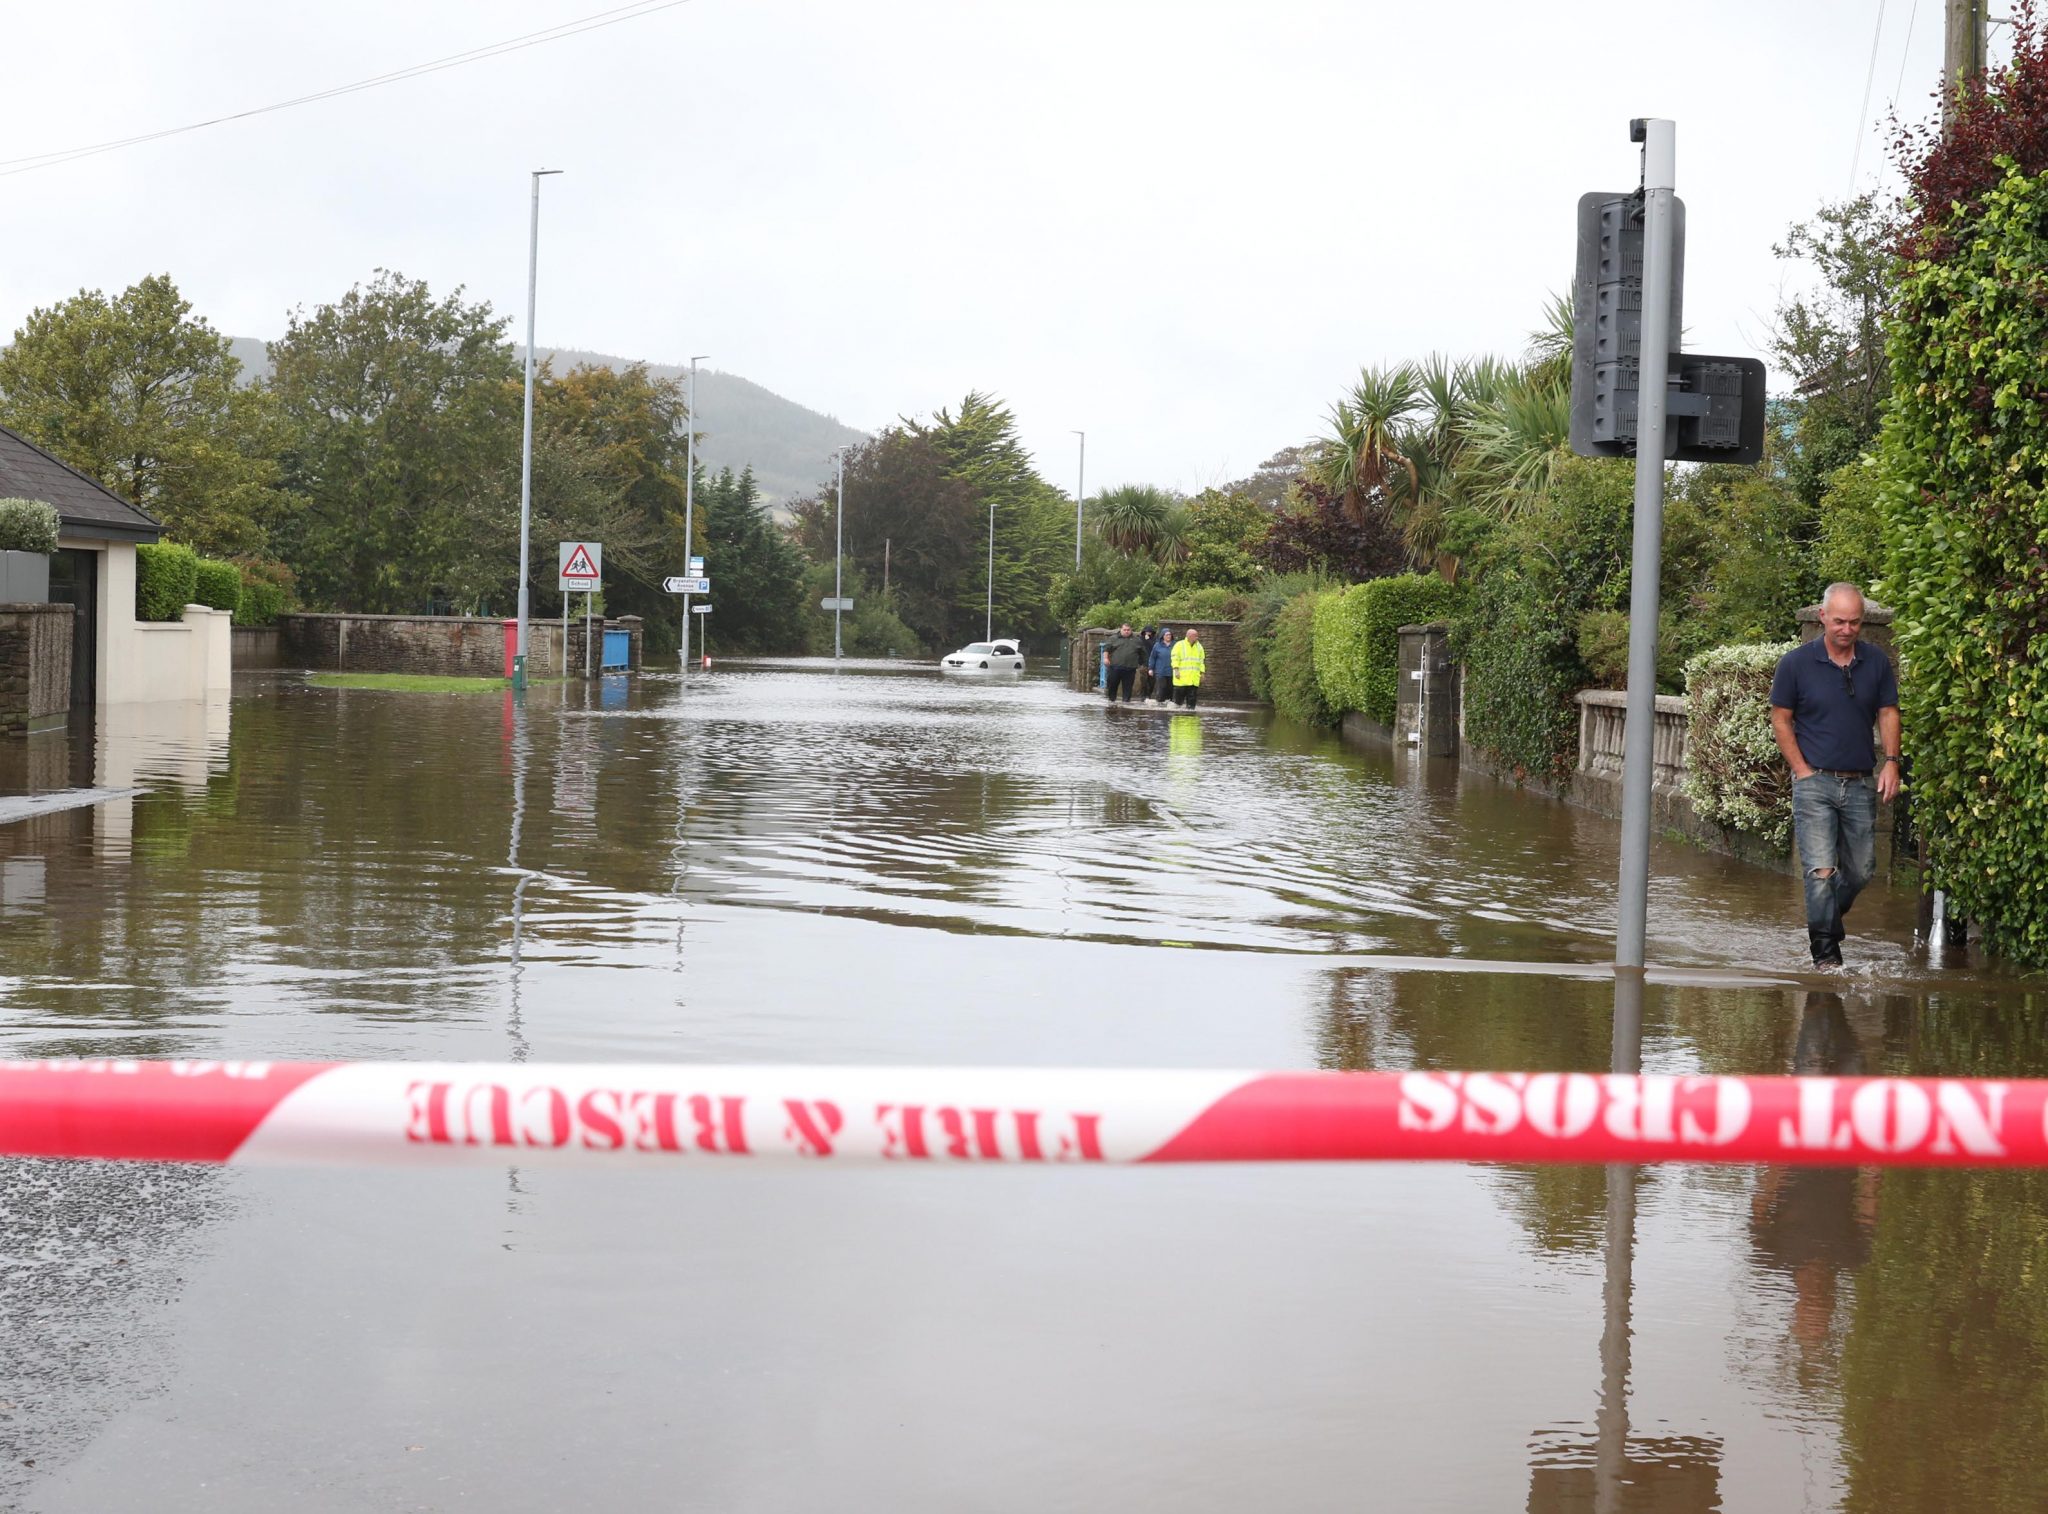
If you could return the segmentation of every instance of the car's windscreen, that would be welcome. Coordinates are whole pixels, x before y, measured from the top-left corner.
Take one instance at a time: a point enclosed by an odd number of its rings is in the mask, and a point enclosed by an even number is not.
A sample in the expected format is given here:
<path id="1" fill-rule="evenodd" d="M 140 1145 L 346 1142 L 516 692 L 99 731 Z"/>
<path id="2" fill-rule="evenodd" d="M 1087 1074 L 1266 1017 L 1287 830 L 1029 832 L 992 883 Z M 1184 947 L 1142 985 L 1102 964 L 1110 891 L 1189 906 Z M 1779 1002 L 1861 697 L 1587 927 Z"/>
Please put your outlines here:
<path id="1" fill-rule="evenodd" d="M 965 655 L 986 655 L 991 653 L 993 649 L 987 644 L 973 644 L 964 649 Z"/>

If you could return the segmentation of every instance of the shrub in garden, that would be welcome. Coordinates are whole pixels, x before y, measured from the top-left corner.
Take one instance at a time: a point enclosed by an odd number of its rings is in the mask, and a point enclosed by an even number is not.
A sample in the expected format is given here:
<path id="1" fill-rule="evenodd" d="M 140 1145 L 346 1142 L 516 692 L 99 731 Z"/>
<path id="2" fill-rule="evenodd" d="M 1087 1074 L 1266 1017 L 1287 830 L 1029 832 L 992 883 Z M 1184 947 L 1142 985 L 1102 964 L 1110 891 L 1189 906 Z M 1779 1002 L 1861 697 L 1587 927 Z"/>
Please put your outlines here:
<path id="1" fill-rule="evenodd" d="M 2026 7 L 2015 16 L 2013 64 L 1959 104 L 1948 135 L 1901 142 L 1912 218 L 1902 229 L 1896 296 L 1888 341 L 1893 390 L 1878 449 L 1888 598 L 1895 609 L 1904 724 L 1913 761 L 1915 815 L 1929 835 L 1934 884 L 1948 892 L 1954 910 L 1979 923 L 1988 945 L 2027 962 L 2048 963 L 2048 496 L 2042 462 L 2048 455 L 2048 387 L 2042 383 L 2042 353 L 2048 351 L 2048 309 L 2040 272 L 2048 263 L 2048 35 Z"/>
<path id="2" fill-rule="evenodd" d="M 218 610 L 234 611 L 238 609 L 242 591 L 242 572 L 234 563 L 213 559 L 197 559 L 193 602 Z"/>
<path id="3" fill-rule="evenodd" d="M 1492 539 L 1454 625 L 1453 650 L 1465 666 L 1465 734 L 1470 741 L 1524 772 L 1551 779 L 1567 776 L 1576 763 L 1579 719 L 1574 696 L 1594 680 L 1577 647 L 1581 620 L 1591 611 L 1625 609 L 1628 601 L 1633 465 L 1625 461 L 1569 459 L 1558 468 L 1551 488 Z"/>
<path id="4" fill-rule="evenodd" d="M 1276 617 L 1271 642 L 1265 658 L 1266 676 L 1274 709 L 1285 718 L 1310 726 L 1334 725 L 1340 716 L 1323 698 L 1315 664 L 1315 625 L 1319 606 L 1340 597 L 1340 591 L 1301 594 L 1289 601 Z"/>
<path id="5" fill-rule="evenodd" d="M 234 624 L 241 626 L 270 626 L 296 602 L 293 591 L 295 577 L 291 569 L 282 563 L 258 558 L 241 559 L 238 566 L 241 577 L 241 594 L 234 615 Z"/>
<path id="6" fill-rule="evenodd" d="M 1278 618 L 1291 602 L 1303 595 L 1316 595 L 1333 586 L 1316 570 L 1266 576 L 1250 597 L 1239 623 L 1240 644 L 1245 658 L 1248 681 L 1256 698 L 1273 700 L 1270 675 Z"/>
<path id="7" fill-rule="evenodd" d="M 137 546 L 136 593 L 136 617 L 143 621 L 175 621 L 181 618 L 184 606 L 195 601 L 200 559 L 191 548 L 170 541 Z"/>
<path id="8" fill-rule="evenodd" d="M 17 498 L 0 499 L 0 550 L 16 551 L 48 555 L 57 552 L 60 520 L 58 512 L 46 502 Z"/>
<path id="9" fill-rule="evenodd" d="M 1686 664 L 1688 717 L 1685 791 L 1700 818 L 1761 837 L 1780 850 L 1790 845 L 1792 820 L 1790 771 L 1776 745 L 1771 726 L 1769 694 L 1777 662 L 1797 644 L 1790 642 L 1728 646 L 1701 653 Z"/>
<path id="10" fill-rule="evenodd" d="M 1346 710 L 1359 710 L 1384 725 L 1392 722 L 1401 668 L 1401 627 L 1444 618 L 1458 604 L 1458 590 L 1433 573 L 1402 573 L 1390 578 L 1376 578 L 1319 601 L 1316 610 L 1316 676 L 1322 686 L 1323 702 L 1341 716 Z"/>

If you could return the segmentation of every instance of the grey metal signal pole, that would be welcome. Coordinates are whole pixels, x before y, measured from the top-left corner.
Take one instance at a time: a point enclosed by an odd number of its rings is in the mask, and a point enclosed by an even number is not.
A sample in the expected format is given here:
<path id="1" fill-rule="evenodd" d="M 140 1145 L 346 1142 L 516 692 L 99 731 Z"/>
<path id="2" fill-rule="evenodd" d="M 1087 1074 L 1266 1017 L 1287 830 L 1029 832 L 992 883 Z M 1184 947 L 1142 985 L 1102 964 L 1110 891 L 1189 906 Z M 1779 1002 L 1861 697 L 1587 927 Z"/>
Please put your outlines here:
<path id="1" fill-rule="evenodd" d="M 985 640 L 992 640 L 993 567 L 994 551 L 995 503 L 991 493 L 989 509 L 987 602 L 985 629 Z"/>
<path id="2" fill-rule="evenodd" d="M 1643 153 L 1644 237 L 1628 677 L 1616 953 L 1617 966 L 1638 969 L 1644 966 L 1652 788 L 1668 371 L 1671 346 L 1670 309 L 1675 181 L 1675 122 L 1651 117 L 1641 122 Z"/>
<path id="3" fill-rule="evenodd" d="M 1080 437 L 1076 501 L 1076 555 L 1075 562 L 1077 573 L 1081 566 L 1082 557 L 1083 505 L 1085 490 L 1085 431 L 1077 430 L 1073 433 Z"/>
<path id="4" fill-rule="evenodd" d="M 541 177 L 559 174 L 561 170 L 537 170 L 531 172 L 531 197 L 529 254 L 528 324 L 524 371 L 524 384 L 519 563 L 517 582 L 517 622 L 513 683 L 515 690 L 523 691 L 527 685 L 527 663 L 529 647 L 531 482 L 537 290 L 537 248 Z"/>
<path id="5" fill-rule="evenodd" d="M 693 515 L 694 499 L 694 436 L 697 414 L 695 383 L 697 362 L 709 355 L 694 355 L 689 358 L 689 371 L 686 404 L 686 476 L 685 575 L 691 574 L 691 558 L 694 552 Z M 690 594 L 682 595 L 682 629 L 679 652 L 681 669 L 686 672 L 689 666 L 690 625 L 691 619 Z"/>
<path id="6" fill-rule="evenodd" d="M 843 555 L 843 528 L 845 501 L 844 462 L 844 447 L 834 454 L 837 460 L 837 478 L 835 512 L 836 541 L 835 550 L 834 658 L 837 662 L 842 655 Z"/>

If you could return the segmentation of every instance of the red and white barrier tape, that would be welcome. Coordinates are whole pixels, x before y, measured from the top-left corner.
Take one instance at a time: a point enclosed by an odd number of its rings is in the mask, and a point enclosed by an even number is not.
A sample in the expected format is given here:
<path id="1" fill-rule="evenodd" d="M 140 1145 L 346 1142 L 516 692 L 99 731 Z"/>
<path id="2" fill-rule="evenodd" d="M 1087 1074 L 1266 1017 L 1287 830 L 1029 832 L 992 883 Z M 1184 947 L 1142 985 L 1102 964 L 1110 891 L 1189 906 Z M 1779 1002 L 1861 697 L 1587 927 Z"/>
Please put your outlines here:
<path id="1" fill-rule="evenodd" d="M 1371 1160 L 1694 1162 L 2048 1166 L 2048 1081 L 1423 1072 L 1373 1073 L 745 1066 L 386 1064 L 0 1060 L 0 1155 L 272 1164 L 656 1163 L 714 1158 L 1041 1163 Z"/>

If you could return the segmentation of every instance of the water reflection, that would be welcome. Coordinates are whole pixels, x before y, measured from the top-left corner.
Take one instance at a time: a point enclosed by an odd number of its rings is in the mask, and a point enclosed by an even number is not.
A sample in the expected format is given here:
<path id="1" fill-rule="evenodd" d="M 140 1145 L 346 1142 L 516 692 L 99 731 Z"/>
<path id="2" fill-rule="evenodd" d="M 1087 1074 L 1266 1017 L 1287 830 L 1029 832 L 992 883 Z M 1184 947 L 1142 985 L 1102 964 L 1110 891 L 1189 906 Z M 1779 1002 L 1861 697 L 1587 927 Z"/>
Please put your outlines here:
<path id="1" fill-rule="evenodd" d="M 66 1225 L 152 1204 L 143 1169 L 111 1169 L 72 1204 L 0 1190 L 0 1309 L 33 1325 L 0 1362 L 57 1361 L 104 1316 L 120 1434 L 42 1389 L 9 1444 L 68 1448 L 0 1498 L 38 1508 L 259 1508 L 295 1478 L 351 1487 L 395 1445 L 431 1445 L 390 1476 L 394 1499 L 537 1506 L 604 1492 L 662 1506 L 680 1465 L 726 1508 L 789 1508 L 871 1494 L 909 1505 L 1326 1507 L 1355 1497 L 1362 1465 L 1380 1502 L 1400 1508 L 2039 1508 L 2048 1447 L 2035 1391 L 2048 1364 L 2048 1193 L 2035 1175 L 1799 1172 L 1485 1167 L 1149 1172 L 931 1183 L 903 1173 L 609 1184 L 529 1172 L 504 1182 L 228 1172 L 134 1233 L 188 1293 L 69 1291 L 43 1256 L 99 1267 Z M 1871 964 L 1819 991 L 1801 964 L 1795 883 L 1678 847 L 1657 851 L 1650 979 L 1618 984 L 1610 969 L 1613 826 L 1451 770 L 1355 752 L 1240 711 L 1115 713 L 1046 681 L 968 690 L 918 670 L 726 665 L 712 678 L 476 700 L 308 689 L 288 676 L 244 683 L 229 723 L 108 737 L 141 790 L 113 836 L 99 811 L 0 828 L 0 1041 L 11 1054 L 117 1049 L 204 1056 L 756 1060 L 1761 1071 L 2048 1073 L 2048 1006 L 2038 986 L 1977 965 L 1939 974 L 1911 953 L 1911 895 L 1873 894 Z M 566 1446 L 543 1379 L 609 1407 Z M 729 1384 L 674 1421 L 676 1381 Z M 560 1483 L 535 1466 L 534 1445 L 560 1449 Z M 246 1456 L 210 1456 L 208 1434 L 233 1434 Z M 87 780 L 117 758 L 87 737 Z"/>
<path id="2" fill-rule="evenodd" d="M 1790 1278 L 1794 1292 L 1789 1329 L 1807 1369 L 1830 1366 L 1841 1345 L 1836 1332 L 1838 1284 L 1867 1262 L 1877 1221 L 1880 1175 L 1876 1168 L 1769 1166 L 1760 1169 L 1751 1202 L 1751 1236 L 1759 1263 Z M 1791 1071 L 1812 1075 L 1861 1076 L 1867 1071 L 1863 1050 L 1839 993 L 1810 993 L 1804 999 Z"/>

